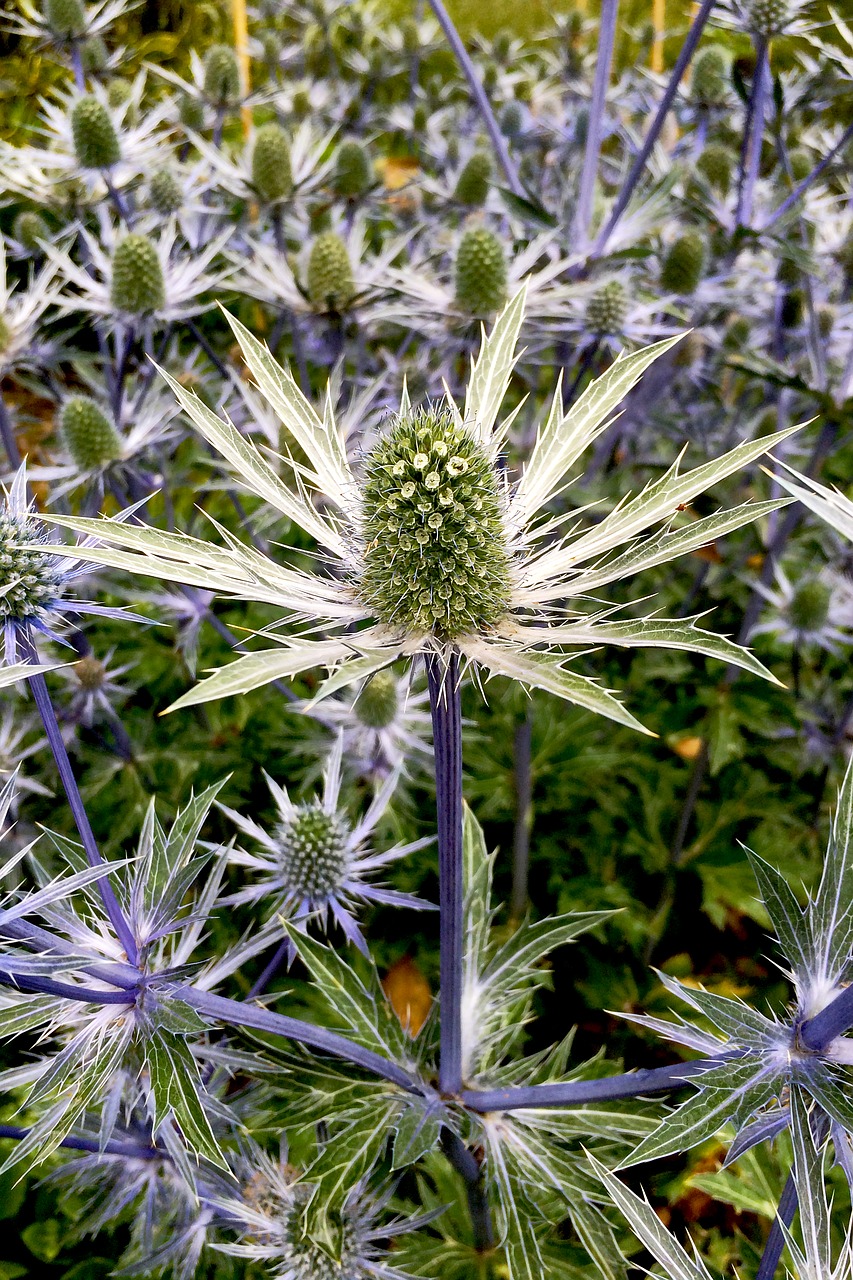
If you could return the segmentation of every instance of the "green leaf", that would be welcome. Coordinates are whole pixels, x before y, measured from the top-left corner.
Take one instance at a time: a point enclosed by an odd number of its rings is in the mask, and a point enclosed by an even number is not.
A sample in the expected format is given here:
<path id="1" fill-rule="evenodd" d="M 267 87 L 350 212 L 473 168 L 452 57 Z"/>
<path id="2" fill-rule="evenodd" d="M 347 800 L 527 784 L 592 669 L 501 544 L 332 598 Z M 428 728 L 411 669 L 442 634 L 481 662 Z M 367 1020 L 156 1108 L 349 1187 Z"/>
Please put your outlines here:
<path id="1" fill-rule="evenodd" d="M 294 676 L 319 665 L 330 666 L 351 653 L 351 646 L 342 641 L 296 642 L 290 646 L 256 652 L 238 658 L 189 690 L 166 709 L 170 712 L 224 697 L 241 695 L 279 679 Z"/>
<path id="2" fill-rule="evenodd" d="M 441 1107 L 421 1099 L 415 1099 L 405 1105 L 396 1123 L 392 1154 L 392 1170 L 402 1169 L 417 1162 L 438 1146 L 441 1128 Z"/>
<path id="3" fill-rule="evenodd" d="M 745 849 L 756 879 L 760 894 L 777 935 L 779 945 L 795 974 L 805 976 L 810 974 L 814 966 L 814 950 L 807 916 L 781 872 L 749 849 Z"/>
<path id="4" fill-rule="evenodd" d="M 64 1243 L 63 1226 L 56 1218 L 49 1218 L 44 1220 L 31 1223 L 21 1233 L 21 1239 L 33 1255 L 41 1261 L 48 1263 L 53 1262 L 61 1251 Z"/>
<path id="5" fill-rule="evenodd" d="M 214 1136 L 202 1096 L 204 1091 L 199 1078 L 199 1069 L 185 1040 L 159 1028 L 149 1035 L 144 1042 L 144 1052 L 149 1072 L 155 1113 L 155 1128 L 170 1115 L 174 1117 L 188 1145 L 197 1155 L 226 1170 L 229 1166 Z"/>

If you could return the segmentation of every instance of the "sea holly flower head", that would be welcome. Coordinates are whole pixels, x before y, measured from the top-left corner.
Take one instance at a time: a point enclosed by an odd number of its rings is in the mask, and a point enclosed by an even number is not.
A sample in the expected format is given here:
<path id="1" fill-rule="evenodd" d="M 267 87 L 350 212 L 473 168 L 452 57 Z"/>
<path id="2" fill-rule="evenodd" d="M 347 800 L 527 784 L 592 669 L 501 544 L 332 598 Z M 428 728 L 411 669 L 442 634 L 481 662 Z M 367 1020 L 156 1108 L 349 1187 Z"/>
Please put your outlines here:
<path id="1" fill-rule="evenodd" d="M 488 670 L 547 690 L 634 728 L 642 728 L 608 691 L 564 665 L 569 649 L 601 644 L 682 648 L 716 657 L 773 679 L 752 655 L 718 634 L 698 629 L 696 620 L 610 619 L 613 609 L 583 610 L 596 589 L 697 548 L 779 505 L 752 502 L 678 527 L 677 513 L 710 485 L 758 457 L 790 432 L 751 441 L 683 476 L 677 462 L 659 479 L 588 528 L 559 533 L 563 520 L 536 519 L 566 485 L 566 473 L 608 424 L 611 412 L 654 359 L 672 346 L 674 338 L 618 360 L 565 412 L 557 389 L 522 479 L 512 487 L 495 466 L 515 414 L 498 424 L 500 407 L 510 381 L 524 306 L 523 290 L 502 313 L 472 369 L 464 410 L 449 395 L 439 404 L 414 410 L 406 390 L 391 428 L 371 447 L 358 471 L 351 465 L 329 401 L 321 420 L 289 374 L 237 320 L 230 320 L 256 381 L 309 461 L 296 466 L 297 488 L 287 488 L 270 462 L 232 427 L 164 373 L 185 411 L 253 491 L 315 538 L 336 568 L 328 575 L 288 568 L 231 543 L 227 549 L 180 535 L 100 520 L 51 517 L 122 548 L 85 551 L 95 561 L 281 606 L 289 617 L 329 628 L 330 638 L 318 640 L 271 631 L 278 647 L 244 656 L 179 699 L 175 707 L 241 692 L 324 663 L 333 670 L 311 704 L 405 656 L 434 653 L 443 662 L 452 651 Z M 308 498 L 309 490 L 325 497 L 327 509 L 321 514 Z"/>
<path id="2" fill-rule="evenodd" d="M 348 938 L 366 953 L 366 945 L 353 914 L 358 903 L 378 902 L 424 909 L 430 906 L 414 897 L 370 882 L 372 873 L 429 844 L 429 838 L 393 847 L 380 855 L 369 850 L 368 839 L 390 803 L 399 775 L 399 768 L 388 776 L 360 821 L 353 824 L 339 805 L 343 738 L 340 734 L 325 767 L 323 797 L 295 804 L 285 789 L 267 777 L 280 820 L 270 831 L 225 805 L 220 807 L 262 851 L 255 853 L 234 849 L 231 861 L 256 873 L 257 881 L 240 889 L 228 900 L 235 903 L 268 901 L 270 917 L 284 915 L 297 922 L 317 915 L 324 927 L 331 915 Z"/>

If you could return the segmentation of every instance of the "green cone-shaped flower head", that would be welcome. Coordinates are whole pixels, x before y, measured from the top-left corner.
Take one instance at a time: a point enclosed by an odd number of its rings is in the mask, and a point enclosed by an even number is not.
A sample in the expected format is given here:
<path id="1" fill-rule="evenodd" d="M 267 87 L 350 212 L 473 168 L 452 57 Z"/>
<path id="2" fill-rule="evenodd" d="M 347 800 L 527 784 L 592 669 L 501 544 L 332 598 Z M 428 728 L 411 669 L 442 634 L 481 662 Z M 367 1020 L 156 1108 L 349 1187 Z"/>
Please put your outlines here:
<path id="1" fill-rule="evenodd" d="M 233 106 L 240 100 L 240 77 L 237 59 L 234 49 L 224 44 L 217 44 L 210 47 L 204 59 L 204 92 L 211 103 L 220 108 Z"/>
<path id="2" fill-rule="evenodd" d="M 296 897 L 317 901 L 330 897 L 339 889 L 348 867 L 349 857 L 347 846 L 348 828 L 338 813 L 329 813 L 320 802 L 314 801 L 297 807 L 294 813 L 279 825 L 276 834 L 281 879 L 288 892 Z"/>
<path id="3" fill-rule="evenodd" d="M 698 232 L 688 231 L 673 241 L 665 255 L 661 271 L 661 285 L 667 291 L 683 295 L 688 295 L 693 293 L 701 280 L 705 264 L 705 247 L 704 240 Z"/>
<path id="4" fill-rule="evenodd" d="M 498 237 L 490 230 L 483 228 L 474 228 L 466 231 L 461 238 L 457 254 L 455 269 L 455 295 L 457 306 L 463 311 L 475 316 L 487 316 L 497 311 L 505 304 L 507 293 L 507 266 L 504 248 Z"/>
<path id="5" fill-rule="evenodd" d="M 286 134 L 278 123 L 270 122 L 261 126 L 256 132 L 253 145 L 251 160 L 252 182 L 258 194 L 263 200 L 271 202 L 287 197 L 292 193 L 293 187 L 290 147 Z"/>
<path id="6" fill-rule="evenodd" d="M 183 203 L 183 193 L 180 182 L 172 170 L 168 168 L 160 168 L 153 173 L 148 184 L 148 205 L 161 215 L 167 216 L 177 211 Z"/>
<path id="7" fill-rule="evenodd" d="M 78 395 L 68 399 L 62 409 L 60 424 L 62 437 L 73 460 L 82 470 L 94 470 L 119 457 L 121 452 L 121 442 L 113 425 L 96 402 L 88 396 Z"/>
<path id="8" fill-rule="evenodd" d="M 333 231 L 327 231 L 317 236 L 312 247 L 307 268 L 307 290 L 310 302 L 316 310 L 339 312 L 345 309 L 355 296 L 355 285 L 347 246 L 339 234 Z"/>
<path id="9" fill-rule="evenodd" d="M 80 50 L 81 64 L 84 72 L 91 73 L 100 72 L 106 67 L 109 55 L 106 44 L 101 36 L 96 35 L 86 39 Z"/>
<path id="10" fill-rule="evenodd" d="M 372 168 L 369 153 L 362 142 L 351 140 L 342 143 L 337 152 L 332 183 L 334 191 L 340 196 L 347 198 L 358 198 L 367 192 L 372 182 Z"/>
<path id="11" fill-rule="evenodd" d="M 745 26 L 747 30 L 764 39 L 770 39 L 784 32 L 797 16 L 800 6 L 795 0 L 745 0 L 742 6 Z"/>
<path id="12" fill-rule="evenodd" d="M 384 625 L 410 633 L 431 633 L 444 640 L 489 629 L 507 612 L 511 591 L 510 567 L 503 518 L 503 505 L 496 471 L 475 436 L 442 408 L 413 412 L 398 418 L 390 433 L 377 444 L 367 457 L 363 502 L 364 572 L 358 591 Z"/>
<path id="13" fill-rule="evenodd" d="M 90 169 L 108 169 L 120 160 L 119 141 L 107 108 L 96 97 L 88 95 L 81 98 L 74 105 L 71 118 L 72 133 L 76 157 L 80 167 Z"/>
<path id="14" fill-rule="evenodd" d="M 723 104 L 727 98 L 728 75 L 728 60 L 724 51 L 719 47 L 712 45 L 700 52 L 694 60 L 691 81 L 691 90 L 694 100 L 703 106 L 718 106 Z"/>
<path id="15" fill-rule="evenodd" d="M 459 174 L 454 192 L 454 200 L 471 207 L 481 207 L 487 199 L 492 175 L 492 163 L 490 155 L 483 151 L 477 151 L 469 159 Z"/>
<path id="16" fill-rule="evenodd" d="M 0 622 L 6 619 L 23 619 L 34 616 L 54 599 L 62 581 L 62 576 L 49 557 L 41 552 L 27 549 L 28 544 L 46 543 L 47 537 L 38 521 L 28 513 L 20 515 L 3 507 L 0 511 L 0 580 L 9 587 L 0 596 Z"/>
<path id="17" fill-rule="evenodd" d="M 804 180 L 812 170 L 814 166 L 814 162 L 808 151 L 803 148 L 796 148 L 789 153 L 789 161 L 792 178 L 796 184 Z"/>
<path id="18" fill-rule="evenodd" d="M 398 683 L 396 678 L 390 671 L 381 671 L 376 674 L 362 687 L 354 706 L 354 712 L 360 722 L 367 727 L 373 729 L 383 729 L 392 723 L 398 711 Z"/>
<path id="19" fill-rule="evenodd" d="M 513 139 L 519 137 L 522 131 L 524 120 L 522 105 L 517 101 L 513 100 L 506 105 L 501 116 L 500 123 L 501 132 L 507 137 Z"/>
<path id="20" fill-rule="evenodd" d="M 799 631 L 807 633 L 820 631 L 826 624 L 828 620 L 831 597 L 831 590 L 828 585 L 816 578 L 803 580 L 796 585 L 789 606 L 789 615 L 792 626 Z"/>
<path id="21" fill-rule="evenodd" d="M 50 238 L 50 229 L 40 214 L 30 210 L 25 210 L 18 214 L 13 225 L 13 236 L 29 253 L 39 253 L 41 247 L 39 242 Z"/>
<path id="22" fill-rule="evenodd" d="M 85 35 L 87 24 L 85 9 L 80 0 L 45 0 L 43 11 L 45 24 L 52 35 L 58 40 L 70 40 L 79 38 Z"/>
<path id="23" fill-rule="evenodd" d="M 165 289 L 162 269 L 156 247 L 150 238 L 142 234 L 128 233 L 116 246 L 112 263 L 111 302 L 117 310 L 133 315 L 139 315 L 159 309 L 165 304 Z"/>
<path id="24" fill-rule="evenodd" d="M 590 297 L 587 302 L 585 319 L 587 331 L 599 335 L 620 333 L 626 317 L 628 306 L 628 294 L 621 281 L 614 279 L 600 286 Z"/>
<path id="25" fill-rule="evenodd" d="M 710 143 L 705 146 L 696 163 L 697 168 L 707 180 L 710 185 L 722 194 L 727 194 L 730 188 L 735 159 L 731 150 L 725 145 L 718 143 Z"/>
<path id="26" fill-rule="evenodd" d="M 204 104 L 200 99 L 184 93 L 179 100 L 178 109 L 180 121 L 186 128 L 196 132 L 201 131 L 204 126 Z"/>
<path id="27" fill-rule="evenodd" d="M 271 30 L 266 30 L 261 37 L 261 42 L 264 61 L 273 66 L 277 64 L 282 52 L 282 39 L 278 32 Z"/>
<path id="28" fill-rule="evenodd" d="M 133 90 L 133 83 L 125 76 L 113 76 L 107 86 L 107 98 L 110 108 L 116 110 L 122 107 L 130 100 Z"/>

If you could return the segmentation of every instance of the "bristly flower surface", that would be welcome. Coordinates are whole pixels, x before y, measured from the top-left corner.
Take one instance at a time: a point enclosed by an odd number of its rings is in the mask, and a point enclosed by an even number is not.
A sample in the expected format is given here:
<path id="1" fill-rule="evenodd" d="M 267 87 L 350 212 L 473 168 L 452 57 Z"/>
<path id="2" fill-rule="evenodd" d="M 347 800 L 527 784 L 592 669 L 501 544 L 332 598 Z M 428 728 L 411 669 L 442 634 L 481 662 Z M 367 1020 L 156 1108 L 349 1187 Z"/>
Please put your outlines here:
<path id="1" fill-rule="evenodd" d="M 339 806 L 343 735 L 339 735 L 325 769 L 323 797 L 295 804 L 283 787 L 266 777 L 278 811 L 278 824 L 269 831 L 233 809 L 221 806 L 238 828 L 260 846 L 260 853 L 234 849 L 230 860 L 254 873 L 255 882 L 238 890 L 229 900 L 234 903 L 267 903 L 266 915 L 273 920 L 283 915 L 297 923 L 317 915 L 325 928 L 334 919 L 349 940 L 367 954 L 366 945 L 354 915 L 357 904 L 375 902 L 428 910 L 430 905 L 415 897 L 371 882 L 371 874 L 431 843 L 429 837 L 393 847 L 382 854 L 368 849 L 369 837 L 384 813 L 396 787 L 399 769 L 388 776 L 361 820 L 354 824 Z"/>
<path id="2" fill-rule="evenodd" d="M 410 655 L 427 652 L 444 661 L 453 650 L 486 670 L 536 686 L 632 727 L 643 727 L 606 689 L 565 666 L 566 650 L 606 644 L 686 649 L 739 665 L 757 675 L 773 678 L 753 656 L 721 635 L 698 629 L 695 619 L 609 619 L 613 606 L 586 613 L 581 607 L 599 588 L 697 548 L 771 510 L 777 503 L 749 503 L 679 527 L 676 516 L 696 495 L 754 460 L 789 433 L 742 444 L 724 456 L 681 476 L 677 461 L 662 477 L 588 528 L 559 532 L 571 516 L 536 519 L 567 485 L 566 474 L 607 425 L 611 412 L 673 339 L 618 360 L 564 413 L 559 386 L 521 480 L 512 487 L 495 466 L 515 414 L 498 424 L 499 411 L 510 382 L 524 307 L 523 290 L 503 311 L 473 366 L 463 410 L 451 399 L 414 412 L 406 391 L 391 429 L 369 450 L 358 475 L 351 465 L 329 401 L 321 419 L 290 376 L 238 320 L 230 319 L 252 374 L 308 461 L 293 463 L 299 484 L 290 489 L 262 453 L 166 374 L 176 396 L 205 438 L 223 454 L 249 489 L 315 538 L 331 566 L 328 575 L 287 567 L 231 540 L 225 548 L 181 535 L 104 521 L 52 517 L 122 548 L 94 548 L 84 553 L 96 562 L 282 607 L 288 617 L 330 630 L 322 640 L 271 630 L 278 646 L 240 658 L 177 700 L 176 707 L 243 692 L 323 664 L 333 670 L 312 702 Z M 312 505 L 311 493 L 325 498 L 324 513 Z"/>

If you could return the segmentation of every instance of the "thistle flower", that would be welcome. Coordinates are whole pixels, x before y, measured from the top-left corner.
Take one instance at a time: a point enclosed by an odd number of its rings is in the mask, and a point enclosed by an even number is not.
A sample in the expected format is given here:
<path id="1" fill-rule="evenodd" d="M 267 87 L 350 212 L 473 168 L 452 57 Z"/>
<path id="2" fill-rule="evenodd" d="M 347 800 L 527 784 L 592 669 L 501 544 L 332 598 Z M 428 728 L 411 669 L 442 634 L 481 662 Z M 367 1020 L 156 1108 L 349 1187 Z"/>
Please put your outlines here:
<path id="1" fill-rule="evenodd" d="M 79 42 L 103 35 L 128 8 L 128 0 L 95 0 L 84 5 L 81 0 L 47 0 L 43 4 L 29 0 L 18 0 L 16 13 L 10 8 L 4 14 L 4 21 L 16 35 L 36 40 L 66 50 Z"/>
<path id="2" fill-rule="evenodd" d="M 91 728 L 97 719 L 104 717 L 111 719 L 115 716 L 114 703 L 128 696 L 129 692 L 120 682 L 120 678 L 135 668 L 133 662 L 114 667 L 110 665 L 115 651 L 111 649 L 100 659 L 90 652 L 62 670 L 61 674 L 68 684 L 71 697 L 63 718 L 68 722 Z"/>
<path id="3" fill-rule="evenodd" d="M 355 297 L 355 283 L 346 243 L 336 231 L 326 231 L 317 236 L 312 244 L 307 264 L 306 285 L 309 300 L 316 311 L 337 313 L 346 310 Z"/>
<path id="4" fill-rule="evenodd" d="M 265 202 L 273 202 L 289 197 L 293 190 L 293 179 L 289 144 L 283 129 L 275 122 L 270 122 L 257 129 L 251 145 L 251 161 L 252 181 L 256 192 Z"/>
<path id="5" fill-rule="evenodd" d="M 285 789 L 266 776 L 278 813 L 279 822 L 271 832 L 227 806 L 220 806 L 238 828 L 262 849 L 256 854 L 237 848 L 231 854 L 232 862 L 255 873 L 259 879 L 230 896 L 232 904 L 268 902 L 267 919 L 284 915 L 298 923 L 317 916 L 325 929 L 330 915 L 348 939 L 367 955 L 367 947 L 353 913 L 359 904 L 374 902 L 425 910 L 430 906 L 412 895 L 372 884 L 371 873 L 429 845 L 429 838 L 393 847 L 382 855 L 369 851 L 368 840 L 391 800 L 399 775 L 399 768 L 388 777 L 363 816 L 354 826 L 339 806 L 343 738 L 340 734 L 325 766 L 323 797 L 295 805 Z"/>
<path id="6" fill-rule="evenodd" d="M 706 255 L 705 243 L 700 234 L 694 231 L 688 231 L 674 239 L 667 249 L 662 263 L 660 280 L 663 290 L 685 296 L 695 292 L 701 280 L 705 265 Z"/>
<path id="7" fill-rule="evenodd" d="M 308 701 L 296 702 L 294 707 L 342 737 L 344 764 L 358 776 L 380 783 L 390 775 L 413 771 L 419 760 L 426 762 L 432 755 L 427 690 L 412 691 L 410 675 L 396 676 L 388 670 L 378 672 L 364 681 L 350 694 L 326 699 L 314 708 Z"/>
<path id="8" fill-rule="evenodd" d="M 211 104 L 218 108 L 234 107 L 240 101 L 240 74 L 236 54 L 232 47 L 221 44 L 210 46 L 204 57 L 204 92 Z"/>
<path id="9" fill-rule="evenodd" d="M 323 640 L 279 634 L 276 647 L 243 656 L 180 698 L 175 707 L 242 692 L 322 664 L 335 670 L 315 695 L 314 702 L 403 658 L 426 652 L 443 660 L 454 650 L 491 671 L 544 689 L 637 729 L 640 723 L 595 681 L 563 666 L 567 649 L 605 643 L 685 648 L 770 676 L 752 655 L 722 636 L 697 629 L 695 620 L 609 619 L 607 607 L 586 616 L 579 606 L 595 589 L 699 547 L 779 505 L 749 503 L 679 528 L 672 525 L 676 513 L 697 494 L 766 451 L 794 430 L 747 443 L 681 477 L 677 462 L 662 478 L 583 533 L 577 527 L 553 540 L 554 522 L 533 520 L 564 486 L 566 472 L 607 425 L 610 413 L 656 357 L 674 345 L 672 339 L 617 361 L 564 415 L 559 386 L 521 481 L 511 489 L 494 464 L 513 418 L 495 423 L 510 378 L 525 299 L 521 293 L 502 314 L 472 370 L 464 412 L 449 398 L 432 408 L 413 411 L 406 392 L 391 429 L 367 455 L 358 479 L 331 416 L 321 421 L 290 375 L 236 319 L 230 321 L 258 384 L 308 458 L 303 482 L 325 497 L 332 510 L 321 516 L 302 492 L 289 491 L 263 456 L 196 398 L 164 373 L 181 404 L 208 441 L 220 450 L 252 490 L 315 537 L 335 568 L 328 577 L 285 567 L 234 544 L 224 549 L 180 535 L 106 521 L 50 517 L 130 550 L 78 549 L 94 561 L 284 607 L 290 617 L 346 631 Z M 664 530 L 638 541 L 639 534 L 660 523 Z M 556 612 L 560 599 L 572 605 Z"/>
<path id="10" fill-rule="evenodd" d="M 501 309 L 506 302 L 507 290 L 507 265 L 505 249 L 498 236 L 486 228 L 473 228 L 464 232 L 458 247 L 455 265 L 455 301 L 459 310 L 473 316 L 489 316 Z"/>
<path id="11" fill-rule="evenodd" d="M 853 618 L 853 589 L 842 576 L 825 571 L 815 575 L 806 573 L 792 581 L 781 564 L 774 567 L 775 587 L 755 582 L 755 588 L 771 607 L 774 615 L 756 624 L 750 634 L 750 639 L 762 634 L 775 636 L 782 643 L 797 647 L 813 645 L 837 654 L 842 646 L 853 643 L 853 633 L 849 628 Z"/>
<path id="12" fill-rule="evenodd" d="M 373 183 L 374 178 L 370 155 L 365 145 L 356 139 L 342 142 L 336 153 L 334 170 L 331 179 L 331 185 L 336 194 L 346 199 L 356 199 L 366 194 Z"/>
<path id="13" fill-rule="evenodd" d="M 12 242 L 15 243 L 20 256 L 34 256 L 42 253 L 41 241 L 49 239 L 51 234 L 48 225 L 40 214 L 31 210 L 24 210 L 17 215 L 13 223 Z"/>
<path id="14" fill-rule="evenodd" d="M 727 55 L 724 49 L 717 45 L 711 45 L 698 53 L 693 63 L 690 88 L 692 98 L 702 107 L 716 107 L 724 105 L 728 96 L 729 69 Z"/>
<path id="15" fill-rule="evenodd" d="M 476 151 L 470 157 L 459 173 L 454 191 L 454 199 L 462 204 L 473 207 L 482 206 L 488 197 L 493 170 L 492 158 L 488 152 Z"/>
<path id="16" fill-rule="evenodd" d="M 323 183 L 334 162 L 328 151 L 335 132 L 320 133 L 308 122 L 303 122 L 289 139 L 279 124 L 271 122 L 258 128 L 237 151 L 211 145 L 207 140 L 197 135 L 193 135 L 193 143 L 215 179 L 218 191 L 239 199 L 260 199 L 268 204 L 275 204 L 311 193 Z"/>

